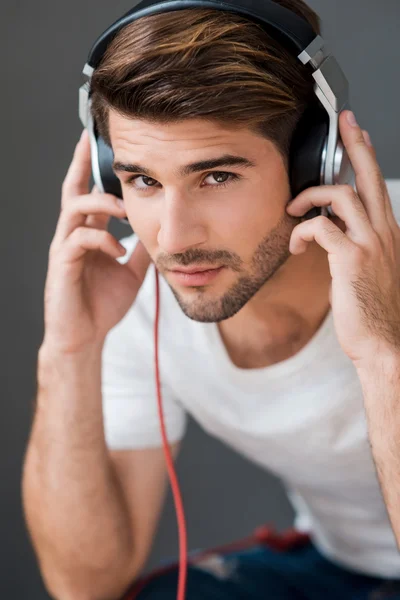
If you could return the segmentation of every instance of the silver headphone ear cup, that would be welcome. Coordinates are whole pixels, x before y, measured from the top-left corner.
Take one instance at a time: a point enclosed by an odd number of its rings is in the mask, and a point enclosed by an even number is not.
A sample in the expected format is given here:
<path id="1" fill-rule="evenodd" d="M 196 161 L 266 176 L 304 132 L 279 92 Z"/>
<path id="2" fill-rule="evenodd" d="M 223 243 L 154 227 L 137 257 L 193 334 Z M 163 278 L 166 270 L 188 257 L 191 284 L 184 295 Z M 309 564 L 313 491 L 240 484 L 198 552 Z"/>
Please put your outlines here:
<path id="1" fill-rule="evenodd" d="M 91 114 L 90 110 L 88 111 L 87 128 L 90 142 L 91 154 L 91 160 L 92 174 L 94 182 L 100 192 L 104 192 L 104 188 L 100 170 L 98 149 L 96 136 L 94 127 L 94 123 Z M 90 102 L 89 105 L 90 108 Z"/>
<path id="2" fill-rule="evenodd" d="M 339 135 L 338 141 L 335 153 L 334 162 L 334 185 L 348 185 L 355 186 L 355 173 L 345 146 Z M 327 214 L 334 217 L 337 216 L 334 212 L 331 205 L 329 205 L 326 210 Z"/>
<path id="3" fill-rule="evenodd" d="M 334 164 L 334 184 L 342 185 L 347 184 L 354 186 L 355 182 L 355 173 L 348 154 L 343 142 L 339 135 L 339 137 L 335 153 Z"/>
<path id="4" fill-rule="evenodd" d="M 110 179 L 110 168 L 112 171 L 112 151 L 105 144 L 102 138 L 98 137 L 95 130 L 95 125 L 89 109 L 88 115 L 87 126 L 90 141 L 91 153 L 92 176 L 94 181 L 100 192 L 111 193 L 119 197 L 122 197 L 119 180 L 114 176 L 116 181 L 113 180 L 114 185 L 109 189 L 103 184 L 108 182 L 107 175 Z M 132 227 L 126 217 L 117 220 L 126 226 Z M 102 176 L 102 167 L 105 174 L 104 182 Z M 100 153 L 103 159 L 100 162 Z"/>

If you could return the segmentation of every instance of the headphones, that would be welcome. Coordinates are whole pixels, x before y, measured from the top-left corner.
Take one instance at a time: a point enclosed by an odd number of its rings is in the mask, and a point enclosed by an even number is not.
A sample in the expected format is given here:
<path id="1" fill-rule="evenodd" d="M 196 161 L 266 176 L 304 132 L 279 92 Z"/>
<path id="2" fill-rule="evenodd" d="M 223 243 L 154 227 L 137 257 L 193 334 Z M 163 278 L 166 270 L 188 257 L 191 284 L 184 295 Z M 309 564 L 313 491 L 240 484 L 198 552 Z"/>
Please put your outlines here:
<path id="1" fill-rule="evenodd" d="M 88 129 L 90 141 L 93 178 L 99 190 L 122 198 L 121 183 L 112 170 L 113 152 L 99 134 L 91 113 L 90 82 L 93 72 L 99 65 L 110 42 L 123 27 L 142 17 L 190 8 L 208 8 L 236 13 L 261 25 L 268 33 L 273 34 L 304 65 L 309 65 L 311 74 L 315 81 L 314 88 L 316 100 L 308 106 L 297 125 L 292 138 L 289 157 L 289 176 L 292 198 L 307 188 L 320 185 L 351 184 L 355 178 L 354 170 L 340 136 L 339 125 L 339 116 L 342 110 L 349 109 L 349 84 L 340 66 L 332 54 L 326 49 L 326 45 L 321 36 L 315 34 L 309 23 L 290 10 L 270 0 L 142 0 L 101 34 L 92 47 L 82 72 L 88 79 L 79 89 L 79 114 L 82 125 Z M 334 214 L 331 208 L 314 207 L 304 218 L 309 219 L 321 214 L 325 216 Z M 129 225 L 128 218 L 118 220 Z"/>

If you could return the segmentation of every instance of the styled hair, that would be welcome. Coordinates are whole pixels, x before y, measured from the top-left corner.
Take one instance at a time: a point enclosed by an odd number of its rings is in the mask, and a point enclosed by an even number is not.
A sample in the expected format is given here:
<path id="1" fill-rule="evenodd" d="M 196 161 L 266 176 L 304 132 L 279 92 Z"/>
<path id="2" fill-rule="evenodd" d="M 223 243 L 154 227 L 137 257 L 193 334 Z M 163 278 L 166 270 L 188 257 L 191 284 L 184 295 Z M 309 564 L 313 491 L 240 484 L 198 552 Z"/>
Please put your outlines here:
<path id="1" fill-rule="evenodd" d="M 192 8 L 143 17 L 124 27 L 111 42 L 100 64 L 93 73 L 91 82 L 92 112 L 98 131 L 107 144 L 111 146 L 108 123 L 109 108 L 124 116 L 161 124 L 168 124 L 192 118 L 202 118 L 232 129 L 245 127 L 273 142 L 287 164 L 291 139 L 297 123 L 307 105 L 315 100 L 314 83 L 309 66 L 304 65 L 278 41 L 258 24 L 234 13 L 212 9 Z M 291 10 L 309 23 L 316 34 L 321 34 L 321 18 L 302 0 L 274 0 L 279 4 Z"/>

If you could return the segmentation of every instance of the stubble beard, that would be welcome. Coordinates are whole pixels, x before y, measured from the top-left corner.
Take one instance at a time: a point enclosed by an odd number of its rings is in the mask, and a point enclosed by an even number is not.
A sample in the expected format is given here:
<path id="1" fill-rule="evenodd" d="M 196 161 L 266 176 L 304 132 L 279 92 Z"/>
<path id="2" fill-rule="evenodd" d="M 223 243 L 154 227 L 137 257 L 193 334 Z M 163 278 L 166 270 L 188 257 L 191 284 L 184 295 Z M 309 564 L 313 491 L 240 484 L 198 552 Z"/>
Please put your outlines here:
<path id="1" fill-rule="evenodd" d="M 189 319 L 200 322 L 218 323 L 235 315 L 278 271 L 292 255 L 289 250 L 289 244 L 294 225 L 300 222 L 285 213 L 273 230 L 259 243 L 251 259 L 250 268 L 246 271 L 240 266 L 235 267 L 233 271 L 239 273 L 238 277 L 234 284 L 219 298 L 207 298 L 208 286 L 196 287 L 196 296 L 189 299 L 169 285 L 182 311 Z M 234 264 L 238 264 L 237 258 Z"/>

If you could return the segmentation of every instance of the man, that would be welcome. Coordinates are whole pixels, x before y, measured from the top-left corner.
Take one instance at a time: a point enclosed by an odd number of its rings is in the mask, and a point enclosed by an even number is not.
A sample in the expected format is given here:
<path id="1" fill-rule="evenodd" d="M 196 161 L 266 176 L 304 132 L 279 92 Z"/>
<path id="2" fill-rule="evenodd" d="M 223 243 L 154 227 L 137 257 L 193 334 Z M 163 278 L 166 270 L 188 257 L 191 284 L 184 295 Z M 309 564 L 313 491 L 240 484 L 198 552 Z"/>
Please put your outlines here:
<path id="1" fill-rule="evenodd" d="M 123 189 L 123 207 L 110 194 L 89 193 L 90 151 L 87 134 L 82 135 L 63 186 L 62 211 L 51 247 L 45 298 L 45 336 L 39 353 L 37 409 L 25 465 L 23 504 L 47 588 L 56 598 L 118 598 L 138 579 L 150 550 L 165 493 L 166 477 L 155 396 L 153 353 L 154 281 L 151 260 L 161 274 L 160 372 L 168 438 L 176 457 L 189 412 L 209 432 L 283 479 L 297 512 L 296 528 L 311 535 L 308 542 L 280 553 L 263 546 L 218 557 L 216 562 L 189 569 L 187 598 L 248 598 L 327 599 L 400 598 L 400 564 L 395 535 L 399 536 L 397 415 L 400 295 L 399 282 L 400 230 L 391 207 L 391 191 L 385 184 L 367 135 L 345 110 L 340 118 L 340 132 L 356 172 L 357 192 L 348 186 L 311 187 L 289 204 L 288 145 L 303 101 L 311 97 L 312 83 L 276 42 L 239 17 L 183 10 L 179 20 L 167 14 L 134 24 L 117 38 L 93 79 L 93 113 L 114 153 L 114 168 Z M 139 600 L 175 598 L 177 573 L 174 569 L 150 581 L 138 594 Z M 129 220 L 136 234 L 124 240 L 128 256 L 106 229 L 111 215 Z M 312 207 L 331 205 L 336 217 L 301 220 Z M 282 1 L 315 24 L 315 14 L 299 0 Z"/>

